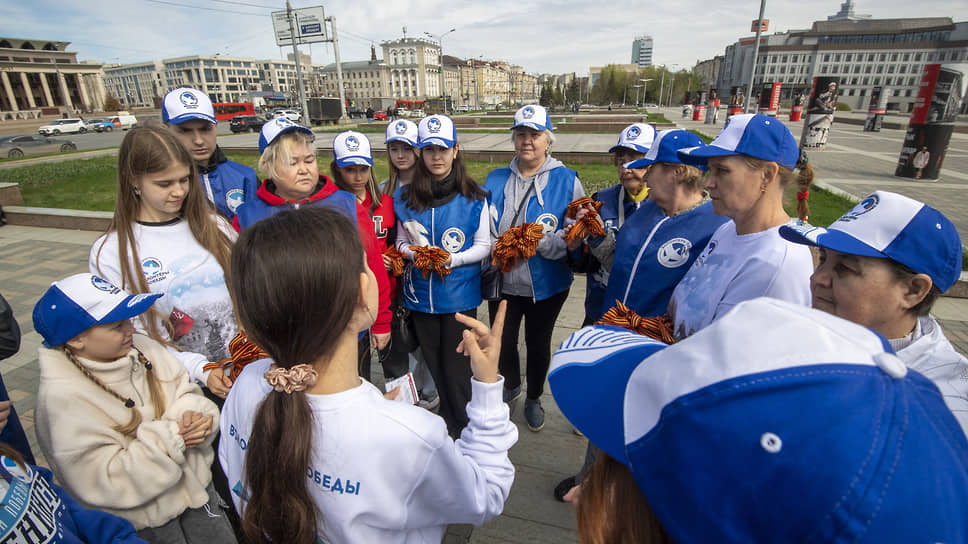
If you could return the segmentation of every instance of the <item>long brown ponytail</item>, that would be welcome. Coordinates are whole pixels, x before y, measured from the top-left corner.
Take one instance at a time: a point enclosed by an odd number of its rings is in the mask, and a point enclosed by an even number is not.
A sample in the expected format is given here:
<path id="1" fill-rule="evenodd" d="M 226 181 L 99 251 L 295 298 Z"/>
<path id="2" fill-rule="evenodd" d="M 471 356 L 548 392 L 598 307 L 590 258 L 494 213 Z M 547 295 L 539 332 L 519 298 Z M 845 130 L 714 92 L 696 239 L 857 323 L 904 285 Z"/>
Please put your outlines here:
<path id="1" fill-rule="evenodd" d="M 252 340 L 268 353 L 278 367 L 289 369 L 296 365 L 316 362 L 334 351 L 358 304 L 360 275 L 364 272 L 364 252 L 355 225 L 341 213 L 328 207 L 305 207 L 297 210 L 285 211 L 258 222 L 244 231 L 238 240 L 232 255 L 232 293 L 242 325 Z M 246 452 L 244 471 L 250 498 L 242 511 L 243 532 L 250 543 L 277 543 L 315 544 L 317 524 L 316 507 L 309 492 L 306 470 L 311 462 L 313 444 L 320 441 L 305 392 L 271 391 L 257 410 Z"/>

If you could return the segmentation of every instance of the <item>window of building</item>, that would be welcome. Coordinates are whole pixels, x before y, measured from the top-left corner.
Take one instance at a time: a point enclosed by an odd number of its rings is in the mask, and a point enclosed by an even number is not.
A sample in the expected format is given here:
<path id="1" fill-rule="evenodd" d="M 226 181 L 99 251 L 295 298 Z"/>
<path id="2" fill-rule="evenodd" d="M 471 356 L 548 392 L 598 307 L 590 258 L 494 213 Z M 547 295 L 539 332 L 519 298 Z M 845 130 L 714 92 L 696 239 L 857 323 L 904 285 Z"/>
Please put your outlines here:
<path id="1" fill-rule="evenodd" d="M 882 62 L 886 61 L 887 57 L 887 55 L 885 54 L 880 54 L 878 59 L 881 63 Z"/>
<path id="2" fill-rule="evenodd" d="M 825 54 L 823 57 L 823 62 L 829 62 L 830 60 L 830 56 L 829 54 Z"/>
<path id="3" fill-rule="evenodd" d="M 922 57 L 922 53 L 915 53 L 914 58 L 915 61 L 920 61 Z"/>
<path id="4" fill-rule="evenodd" d="M 878 73 L 879 74 L 884 72 L 884 65 L 878 65 L 876 68 L 876 73 Z"/>

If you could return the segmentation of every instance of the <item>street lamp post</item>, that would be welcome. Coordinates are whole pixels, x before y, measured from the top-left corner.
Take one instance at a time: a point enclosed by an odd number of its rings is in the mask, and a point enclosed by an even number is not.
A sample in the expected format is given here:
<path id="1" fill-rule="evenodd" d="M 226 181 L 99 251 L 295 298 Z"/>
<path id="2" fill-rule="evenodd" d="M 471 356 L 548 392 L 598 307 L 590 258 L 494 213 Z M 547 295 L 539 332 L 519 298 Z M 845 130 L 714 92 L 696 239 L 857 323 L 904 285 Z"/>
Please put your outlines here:
<path id="1" fill-rule="evenodd" d="M 642 87 L 646 90 L 643 91 L 643 101 L 647 101 L 647 83 L 650 81 L 655 80 L 652 78 L 643 78 L 638 80 L 642 83 Z"/>
<path id="2" fill-rule="evenodd" d="M 632 87 L 636 89 L 636 108 L 640 102 L 639 97 L 639 89 L 643 88 L 643 85 L 639 84 L 640 85 L 633 85 Z"/>
<path id="3" fill-rule="evenodd" d="M 439 35 L 435 35 L 425 31 L 424 34 L 437 40 L 440 49 L 439 53 L 440 75 L 440 93 L 442 104 L 443 113 L 447 115 L 447 108 L 445 90 L 444 68 L 443 61 L 443 54 L 442 41 L 445 36 L 455 31 L 457 29 L 453 28 Z"/>

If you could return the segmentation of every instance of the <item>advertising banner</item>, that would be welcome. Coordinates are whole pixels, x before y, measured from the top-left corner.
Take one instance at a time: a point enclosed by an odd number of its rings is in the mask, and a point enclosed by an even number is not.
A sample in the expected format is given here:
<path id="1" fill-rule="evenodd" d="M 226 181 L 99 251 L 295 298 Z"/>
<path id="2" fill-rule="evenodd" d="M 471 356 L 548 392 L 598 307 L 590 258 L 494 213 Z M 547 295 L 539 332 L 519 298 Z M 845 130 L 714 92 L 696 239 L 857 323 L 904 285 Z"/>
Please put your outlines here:
<path id="1" fill-rule="evenodd" d="M 798 90 L 794 95 L 791 108 L 790 119 L 791 122 L 796 122 L 801 121 L 804 108 L 804 102 L 805 98 L 803 90 Z"/>
<path id="2" fill-rule="evenodd" d="M 922 74 L 918 94 L 898 161 L 895 175 L 902 178 L 933 180 L 939 179 L 943 160 L 954 129 L 954 122 L 964 100 L 968 83 L 968 64 L 934 64 L 926 65 Z"/>
<path id="3" fill-rule="evenodd" d="M 800 144 L 801 149 L 819 151 L 824 150 L 830 128 L 833 122 L 836 105 L 839 95 L 839 77 L 815 77 L 806 113 L 806 119 L 801 137 Z"/>
<path id="4" fill-rule="evenodd" d="M 717 124 L 719 112 L 720 100 L 718 97 L 718 89 L 711 89 L 706 103 L 707 108 L 705 116 L 704 124 Z"/>
<path id="5" fill-rule="evenodd" d="M 887 101 L 889 96 L 891 96 L 891 90 L 888 88 L 883 88 L 879 86 L 875 86 L 871 91 L 867 117 L 864 127 L 864 132 L 880 132 L 883 119 L 886 112 Z"/>
<path id="6" fill-rule="evenodd" d="M 734 115 L 741 114 L 742 112 L 745 100 L 744 88 L 741 86 L 733 86 L 730 90 L 727 113 L 727 117 Z"/>
<path id="7" fill-rule="evenodd" d="M 758 107 L 758 112 L 765 115 L 776 116 L 779 109 L 781 84 L 782 83 L 776 82 L 764 83 L 761 89 Z"/>

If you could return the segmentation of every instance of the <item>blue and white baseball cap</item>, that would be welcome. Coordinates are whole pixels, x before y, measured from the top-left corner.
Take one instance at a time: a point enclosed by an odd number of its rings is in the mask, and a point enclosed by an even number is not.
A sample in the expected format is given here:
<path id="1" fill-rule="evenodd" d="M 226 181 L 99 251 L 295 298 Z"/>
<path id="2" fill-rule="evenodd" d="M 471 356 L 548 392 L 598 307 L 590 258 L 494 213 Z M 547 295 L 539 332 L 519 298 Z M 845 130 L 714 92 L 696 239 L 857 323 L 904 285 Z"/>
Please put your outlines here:
<path id="1" fill-rule="evenodd" d="M 259 141 L 259 146 L 260 154 L 280 136 L 286 133 L 293 132 L 302 132 L 314 137 L 314 133 L 309 128 L 295 123 L 283 117 L 277 117 L 264 124 L 261 130 Z"/>
<path id="2" fill-rule="evenodd" d="M 781 226 L 779 233 L 784 238 L 795 243 L 816 246 L 847 254 L 891 259 L 919 273 L 928 275 L 941 292 L 945 292 L 959 279 L 962 262 L 962 246 L 959 234 L 953 223 L 937 210 L 921 202 L 896 193 L 877 191 L 867 197 L 826 229 L 809 225 Z"/>
<path id="3" fill-rule="evenodd" d="M 609 149 L 609 153 L 613 153 L 622 148 L 626 148 L 643 153 L 647 153 L 652 145 L 656 135 L 656 131 L 653 126 L 646 123 L 635 123 L 623 129 L 616 144 Z"/>
<path id="4" fill-rule="evenodd" d="M 401 141 L 406 143 L 413 147 L 418 146 L 418 128 L 415 123 L 407 119 L 400 119 L 389 123 L 386 130 L 386 135 L 385 144 L 395 141 Z"/>
<path id="5" fill-rule="evenodd" d="M 538 131 L 548 130 L 553 131 L 552 121 L 546 108 L 539 105 L 527 105 L 518 109 L 514 116 L 514 123 L 511 130 L 522 126 L 531 128 Z"/>
<path id="6" fill-rule="evenodd" d="M 335 137 L 333 144 L 333 150 L 334 156 L 337 166 L 341 168 L 352 165 L 363 165 L 372 167 L 373 163 L 370 143 L 367 137 L 363 133 L 352 131 L 347 131 L 339 134 Z"/>
<path id="7" fill-rule="evenodd" d="M 678 154 L 680 149 L 700 148 L 705 145 L 701 138 L 688 130 L 680 129 L 661 130 L 653 142 L 645 157 L 625 164 L 624 168 L 644 168 L 658 162 L 679 164 L 683 163 Z M 706 166 L 700 166 L 704 171 Z"/>
<path id="8" fill-rule="evenodd" d="M 446 148 L 453 148 L 457 142 L 457 135 L 455 126 L 451 118 L 445 115 L 435 114 L 422 118 L 418 125 L 418 148 L 422 149 L 430 145 L 434 145 Z"/>
<path id="9" fill-rule="evenodd" d="M 686 339 L 669 347 L 620 328 L 596 326 L 581 329 L 566 340 L 554 357 L 548 379 L 558 406 L 575 427 L 609 455 L 630 468 L 638 486 L 671 539 L 677 543 L 822 542 L 966 542 L 968 522 L 968 441 L 934 383 L 906 367 L 877 332 L 826 313 L 776 299 L 761 298 L 741 303 L 716 322 Z"/>
<path id="10" fill-rule="evenodd" d="M 38 301 L 33 310 L 34 329 L 44 338 L 43 345 L 49 348 L 56 348 L 93 326 L 117 322 L 137 316 L 147 311 L 162 294 L 143 294 L 131 295 L 103 279 L 88 272 L 74 275 L 53 283 Z"/>
<path id="11" fill-rule="evenodd" d="M 796 167 L 800 154 L 797 142 L 791 132 L 776 118 L 760 114 L 741 114 L 729 117 L 720 133 L 709 146 L 680 150 L 679 154 L 683 163 L 695 165 L 705 165 L 708 158 L 742 154 L 752 157 L 774 162 L 792 170 Z"/>
<path id="12" fill-rule="evenodd" d="M 162 115 L 162 122 L 170 124 L 179 124 L 192 119 L 201 119 L 217 125 L 213 104 L 205 92 L 195 89 L 184 87 L 168 92 L 163 100 Z"/>

